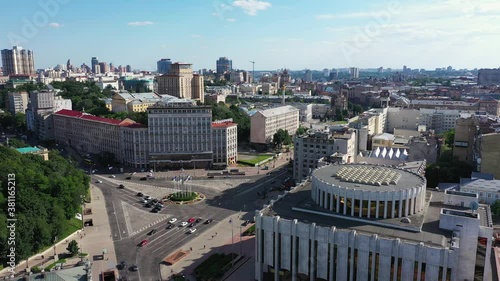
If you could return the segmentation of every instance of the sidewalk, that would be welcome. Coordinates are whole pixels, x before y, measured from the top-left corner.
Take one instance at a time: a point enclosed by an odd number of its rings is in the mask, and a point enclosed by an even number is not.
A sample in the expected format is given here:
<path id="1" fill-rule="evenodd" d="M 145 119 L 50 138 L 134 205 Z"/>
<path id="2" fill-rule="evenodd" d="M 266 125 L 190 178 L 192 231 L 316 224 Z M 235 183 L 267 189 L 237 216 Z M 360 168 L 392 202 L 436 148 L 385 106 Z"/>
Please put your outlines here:
<path id="1" fill-rule="evenodd" d="M 171 275 L 182 273 L 186 276 L 188 280 L 196 281 L 193 272 L 196 267 L 207 258 L 213 254 L 218 253 L 234 253 L 239 254 L 240 250 L 246 258 L 254 255 L 254 236 L 246 236 L 242 237 L 240 234 L 240 226 L 243 221 L 239 221 L 237 212 L 235 214 L 220 222 L 200 236 L 198 236 L 182 248 L 177 249 L 170 254 L 174 253 L 178 250 L 191 251 L 186 257 L 175 264 L 170 266 L 163 264 L 160 265 L 160 271 L 162 280 L 170 280 Z M 241 232 L 243 232 L 252 225 L 245 227 L 241 227 Z M 230 218 L 232 219 L 232 224 L 228 223 Z M 248 274 L 253 274 L 253 270 L 252 272 Z"/>
<path id="2" fill-rule="evenodd" d="M 99 274 L 103 271 L 110 269 L 114 269 L 116 265 L 116 259 L 114 247 L 111 237 L 111 231 L 109 226 L 107 213 L 105 207 L 105 200 L 96 198 L 103 198 L 102 192 L 97 188 L 91 188 L 92 202 L 86 204 L 84 208 L 93 210 L 91 215 L 84 215 L 83 220 L 92 219 L 94 226 L 87 227 L 82 231 L 78 231 L 56 244 L 55 249 L 55 254 L 67 253 L 67 241 L 77 240 L 82 253 L 87 253 L 88 255 L 84 260 L 89 259 L 92 263 L 92 272 L 93 280 L 99 280 Z M 25 260 L 17 265 L 15 269 L 16 275 L 22 272 L 26 272 L 26 268 L 37 266 L 42 269 L 54 262 L 54 246 L 42 252 L 29 258 L 27 265 Z M 73 266 L 80 261 L 80 257 L 74 257 L 66 260 L 64 268 L 68 266 Z M 104 260 L 93 260 L 102 254 L 103 248 L 107 249 L 107 253 Z M 7 267 L 0 272 L 0 277 L 8 276 Z"/>

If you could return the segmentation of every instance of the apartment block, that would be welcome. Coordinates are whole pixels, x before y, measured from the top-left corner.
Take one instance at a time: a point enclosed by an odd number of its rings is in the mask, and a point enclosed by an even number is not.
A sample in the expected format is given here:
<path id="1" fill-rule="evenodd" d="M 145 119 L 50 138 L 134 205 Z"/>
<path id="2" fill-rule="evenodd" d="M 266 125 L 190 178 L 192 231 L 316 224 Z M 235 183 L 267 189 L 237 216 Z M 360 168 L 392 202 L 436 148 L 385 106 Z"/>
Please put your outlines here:
<path id="1" fill-rule="evenodd" d="M 389 107 L 387 111 L 387 132 L 393 133 L 394 129 L 402 129 L 417 130 L 418 126 L 420 123 L 420 111 L 417 109 L 409 109 L 397 107 Z"/>
<path id="2" fill-rule="evenodd" d="M 27 92 L 9 92 L 8 95 L 8 105 L 7 107 L 12 114 L 22 113 L 26 113 L 25 112 L 28 107 L 28 103 L 29 99 L 28 94 Z"/>
<path id="3" fill-rule="evenodd" d="M 500 68 L 496 69 L 479 69 L 478 74 L 478 85 L 488 86 L 495 85 L 500 85 Z"/>
<path id="4" fill-rule="evenodd" d="M 156 77 L 158 90 L 158 94 L 163 95 L 168 95 L 180 98 L 199 100 L 200 102 L 204 102 L 204 83 L 203 76 L 193 73 L 191 64 L 179 63 L 171 64 L 169 73 L 167 74 Z"/>
<path id="5" fill-rule="evenodd" d="M 420 109 L 420 125 L 425 125 L 427 129 L 435 130 L 436 133 L 442 133 L 455 128 L 455 123 L 458 118 L 460 118 L 461 110 L 436 109 Z"/>
<path id="6" fill-rule="evenodd" d="M 72 103 L 70 99 L 63 99 L 59 96 L 56 96 L 54 91 L 44 90 L 42 91 L 36 91 L 30 92 L 28 106 L 26 113 L 27 128 L 31 131 L 41 140 L 53 139 L 54 135 L 52 115 L 55 112 L 63 109 L 70 110 L 72 109 Z"/>
<path id="7" fill-rule="evenodd" d="M 6 76 L 22 74 L 26 75 L 30 75 L 35 74 L 34 57 L 34 53 L 30 50 L 26 50 L 18 46 L 14 46 L 12 50 L 10 49 L 5 49 L 1 51 L 2 64 L 3 70 L 3 74 Z"/>
<path id="8" fill-rule="evenodd" d="M 479 171 L 482 173 L 486 173 L 493 174 L 495 178 L 500 178 L 500 133 L 490 133 L 488 134 L 483 134 L 479 136 L 478 143 L 479 156 L 477 160 Z"/>
<path id="9" fill-rule="evenodd" d="M 326 130 L 312 132 L 302 136 L 296 136 L 294 139 L 294 149 L 293 176 L 297 181 L 301 181 L 309 176 L 312 170 L 318 168 L 318 161 L 322 158 L 326 158 L 332 162 L 345 163 L 354 163 L 356 158 L 357 150 L 357 139 L 355 130 L 344 127 L 337 127 L 333 126 Z"/>
<path id="10" fill-rule="evenodd" d="M 250 117 L 251 126 L 250 141 L 252 144 L 265 146 L 272 142 L 274 134 L 280 129 L 286 130 L 291 135 L 295 134 L 299 126 L 299 109 L 291 106 L 283 106 L 281 107 L 273 108 L 257 112 Z"/>
<path id="11" fill-rule="evenodd" d="M 213 159 L 213 165 L 227 166 L 228 165 L 235 164 L 237 161 L 238 152 L 237 125 L 231 118 L 226 120 L 222 120 L 216 121 L 212 123 Z"/>

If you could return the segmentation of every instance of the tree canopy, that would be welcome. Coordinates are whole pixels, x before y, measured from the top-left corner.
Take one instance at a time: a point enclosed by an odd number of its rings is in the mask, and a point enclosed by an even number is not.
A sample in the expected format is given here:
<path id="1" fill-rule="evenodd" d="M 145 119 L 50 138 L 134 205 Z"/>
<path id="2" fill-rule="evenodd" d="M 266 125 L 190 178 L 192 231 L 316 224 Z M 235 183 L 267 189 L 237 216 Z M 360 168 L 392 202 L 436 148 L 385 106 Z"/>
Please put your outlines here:
<path id="1" fill-rule="evenodd" d="M 281 129 L 279 129 L 273 136 L 273 144 L 275 148 L 281 148 L 283 144 L 284 145 L 288 145 L 291 144 L 292 139 L 287 130 Z"/>
<path id="2" fill-rule="evenodd" d="M 9 235 L 7 227 L 8 203 L 9 199 L 15 203 L 16 233 L 16 260 L 20 261 L 52 245 L 56 237 L 61 239 L 75 230 L 74 220 L 75 214 L 80 212 L 81 200 L 87 194 L 89 183 L 89 177 L 73 166 L 56 151 L 50 151 L 48 161 L 44 161 L 40 156 L 31 154 L 22 154 L 8 147 L 0 146 L 0 205 L 3 206 L 3 211 L 0 215 L 0 252 L 2 265 L 6 263 L 6 256 L 11 245 L 6 242 Z M 9 197 L 8 186 L 9 179 L 15 183 L 15 197 Z M 15 174 L 15 178 L 9 177 L 9 175 Z M 81 223 L 75 227 L 81 227 Z"/>
<path id="3" fill-rule="evenodd" d="M 234 122 L 238 124 L 238 142 L 249 142 L 250 134 L 250 117 L 241 109 L 237 105 L 232 105 L 228 107 L 223 103 L 217 103 L 219 104 L 212 103 L 208 103 L 212 105 L 212 121 L 227 119 L 232 118 Z"/>

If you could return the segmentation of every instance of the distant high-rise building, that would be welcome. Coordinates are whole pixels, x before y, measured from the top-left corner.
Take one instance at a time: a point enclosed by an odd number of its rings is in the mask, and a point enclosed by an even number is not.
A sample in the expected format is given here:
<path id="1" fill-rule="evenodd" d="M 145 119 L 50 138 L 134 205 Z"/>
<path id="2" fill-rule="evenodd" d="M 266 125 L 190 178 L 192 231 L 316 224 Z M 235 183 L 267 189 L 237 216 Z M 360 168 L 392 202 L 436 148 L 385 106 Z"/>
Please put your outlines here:
<path id="1" fill-rule="evenodd" d="M 349 70 L 351 80 L 352 79 L 358 79 L 359 77 L 359 68 L 353 67 L 352 66 Z"/>
<path id="2" fill-rule="evenodd" d="M 100 69 L 100 73 L 103 73 L 104 74 L 109 72 L 109 67 L 107 63 L 105 62 L 100 62 L 99 65 Z"/>
<path id="3" fill-rule="evenodd" d="M 98 57 L 92 57 L 91 62 L 91 68 L 93 73 L 95 74 L 100 73 L 100 68 L 99 64 Z"/>
<path id="4" fill-rule="evenodd" d="M 204 101 L 204 85 L 203 76 L 193 73 L 191 64 L 181 63 L 173 63 L 168 74 L 166 74 L 156 77 L 157 81 L 158 93 L 161 95 L 168 95 L 182 98 Z"/>
<path id="5" fill-rule="evenodd" d="M 72 66 L 71 61 L 69 58 L 66 65 L 66 69 L 69 70 L 67 71 L 72 70 Z"/>
<path id="6" fill-rule="evenodd" d="M 403 67 L 403 73 L 406 73 L 408 70 L 408 68 L 405 64 Z"/>
<path id="7" fill-rule="evenodd" d="M 479 69 L 478 72 L 478 85 L 486 85 L 484 86 L 493 85 L 500 85 L 500 68 L 496 69 Z"/>
<path id="8" fill-rule="evenodd" d="M 452 72 L 453 70 L 452 66 L 448 66 L 447 68 L 447 72 Z"/>
<path id="9" fill-rule="evenodd" d="M 163 58 L 164 59 L 160 59 L 157 63 L 157 72 L 160 74 L 166 74 L 170 71 L 171 63 L 172 65 L 171 59 L 167 59 Z"/>
<path id="10" fill-rule="evenodd" d="M 329 78 L 330 74 L 330 70 L 326 68 L 323 70 L 323 75 L 325 78 Z"/>
<path id="11" fill-rule="evenodd" d="M 131 65 L 127 65 L 126 68 L 126 72 L 132 72 L 132 68 Z"/>
<path id="12" fill-rule="evenodd" d="M 114 63 L 110 63 L 109 68 L 110 68 L 110 72 L 114 73 L 115 71 L 116 70 L 114 65 L 112 64 Z"/>
<path id="13" fill-rule="evenodd" d="M 378 73 L 382 73 L 384 71 L 383 67 L 379 67 L 378 69 Z"/>
<path id="14" fill-rule="evenodd" d="M 33 51 L 23 49 L 23 48 L 18 46 L 14 46 L 12 50 L 8 49 L 1 50 L 2 63 L 3 67 L 3 75 L 29 74 L 35 74 L 34 59 L 34 55 Z"/>
<path id="15" fill-rule="evenodd" d="M 232 60 L 230 60 L 226 57 L 220 57 L 216 62 L 216 70 L 217 74 L 221 75 L 227 72 L 231 72 L 232 70 Z"/>
<path id="16" fill-rule="evenodd" d="M 308 82 L 312 82 L 312 71 L 308 69 L 305 72 L 305 81 Z"/>
<path id="17" fill-rule="evenodd" d="M 332 69 L 330 73 L 330 79 L 333 80 L 337 80 L 338 78 L 338 70 L 334 69 Z"/>

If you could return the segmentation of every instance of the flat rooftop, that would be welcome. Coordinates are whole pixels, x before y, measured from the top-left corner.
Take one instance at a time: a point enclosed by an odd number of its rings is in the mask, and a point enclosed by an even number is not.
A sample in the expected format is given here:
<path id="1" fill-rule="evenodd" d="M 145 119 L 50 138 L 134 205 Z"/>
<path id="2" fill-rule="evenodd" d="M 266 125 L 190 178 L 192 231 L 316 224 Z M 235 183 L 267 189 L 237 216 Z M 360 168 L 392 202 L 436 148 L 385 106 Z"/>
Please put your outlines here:
<path id="1" fill-rule="evenodd" d="M 335 186 L 341 186 L 347 188 L 374 192 L 377 191 L 393 191 L 409 189 L 417 186 L 423 184 L 424 179 L 420 176 L 408 171 L 387 166 L 381 166 L 357 164 L 350 164 L 346 165 L 331 165 L 318 169 L 313 172 L 313 176 Z M 377 185 L 377 183 L 382 183 L 384 182 L 388 183 L 387 185 L 383 184 Z M 351 180 L 357 180 L 362 182 L 354 182 Z"/>
<path id="2" fill-rule="evenodd" d="M 279 216 L 284 219 L 292 220 L 296 219 L 305 223 L 315 223 L 320 226 L 329 227 L 335 226 L 340 229 L 349 229 L 368 234 L 376 234 L 383 237 L 396 238 L 417 243 L 422 242 L 435 247 L 449 247 L 452 235 L 451 231 L 439 229 L 439 222 L 441 209 L 445 208 L 451 210 L 470 212 L 470 209 L 464 207 L 444 205 L 443 203 L 444 193 L 428 189 L 426 195 L 426 205 L 423 212 L 412 216 L 408 216 L 411 222 L 407 223 L 401 222 L 401 218 L 387 219 L 372 219 L 353 217 L 344 215 L 330 211 L 319 206 L 311 199 L 311 184 L 309 183 L 294 190 L 286 195 L 286 197 L 274 203 L 274 205 L 263 210 L 263 213 L 268 216 Z M 477 212 L 480 218 L 482 226 L 487 226 L 486 208 L 480 207 Z"/>

